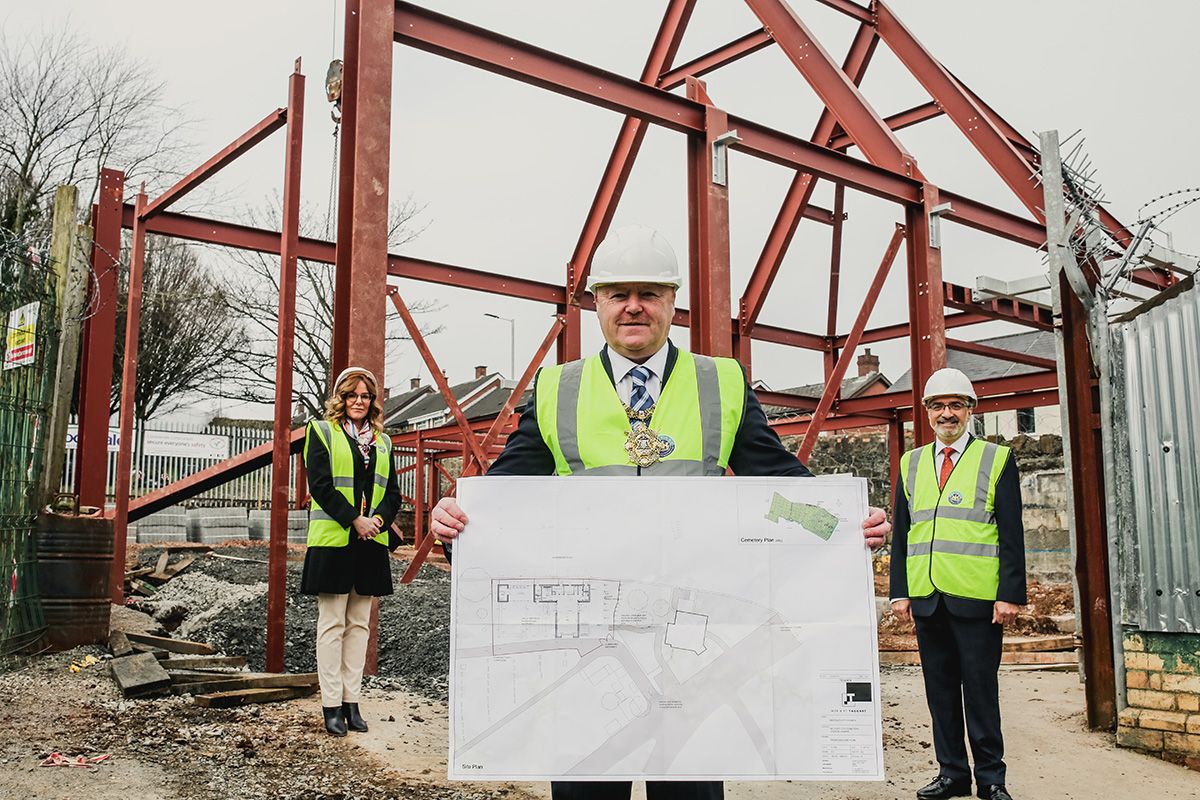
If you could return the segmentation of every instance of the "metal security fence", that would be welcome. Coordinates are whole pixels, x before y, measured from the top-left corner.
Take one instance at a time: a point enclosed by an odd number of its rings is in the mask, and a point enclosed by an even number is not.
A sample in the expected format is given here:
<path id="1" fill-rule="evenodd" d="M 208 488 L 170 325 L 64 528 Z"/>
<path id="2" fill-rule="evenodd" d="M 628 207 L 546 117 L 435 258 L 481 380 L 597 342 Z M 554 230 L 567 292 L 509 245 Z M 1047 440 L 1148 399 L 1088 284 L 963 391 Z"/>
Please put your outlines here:
<path id="1" fill-rule="evenodd" d="M 136 425 L 134 431 L 135 446 L 130 486 L 131 496 L 136 497 L 170 484 L 220 462 L 273 440 L 271 428 L 248 425 L 207 425 L 153 421 Z M 271 470 L 266 466 L 189 499 L 186 506 L 237 506 L 251 508 L 269 507 Z M 109 502 L 115 501 L 115 482 L 117 467 L 117 433 L 114 427 L 110 432 L 107 459 L 106 496 Z M 69 429 L 64 472 L 60 484 L 64 492 L 73 492 L 76 452 L 73 445 L 73 429 Z M 293 459 L 289 496 L 290 504 L 295 504 L 295 464 Z"/>
<path id="2" fill-rule="evenodd" d="M 1122 620 L 1145 631 L 1200 632 L 1200 294 L 1189 279 L 1177 293 L 1110 327 L 1111 377 L 1109 383 L 1112 419 L 1110 434 L 1109 476 L 1117 537 Z"/>
<path id="3" fill-rule="evenodd" d="M 3 327 L 4 364 L 0 374 L 0 653 L 9 653 L 34 643 L 46 629 L 37 587 L 36 541 L 34 531 L 38 500 L 37 494 L 45 448 L 45 430 L 57 355 L 57 306 L 55 286 L 47 255 L 6 234 L 0 234 L 0 323 Z"/>

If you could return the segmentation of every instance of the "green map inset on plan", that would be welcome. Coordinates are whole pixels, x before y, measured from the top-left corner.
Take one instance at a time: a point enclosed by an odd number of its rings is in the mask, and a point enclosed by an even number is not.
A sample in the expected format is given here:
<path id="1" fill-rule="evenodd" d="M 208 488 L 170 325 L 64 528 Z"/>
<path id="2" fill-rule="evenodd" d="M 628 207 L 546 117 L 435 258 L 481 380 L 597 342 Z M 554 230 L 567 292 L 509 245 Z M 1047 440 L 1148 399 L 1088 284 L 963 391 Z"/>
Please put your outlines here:
<path id="1" fill-rule="evenodd" d="M 781 519 L 794 522 L 826 541 L 830 539 L 838 523 L 838 518 L 820 506 L 796 501 L 790 501 L 776 491 L 771 499 L 770 508 L 764 518 L 777 525 Z"/>

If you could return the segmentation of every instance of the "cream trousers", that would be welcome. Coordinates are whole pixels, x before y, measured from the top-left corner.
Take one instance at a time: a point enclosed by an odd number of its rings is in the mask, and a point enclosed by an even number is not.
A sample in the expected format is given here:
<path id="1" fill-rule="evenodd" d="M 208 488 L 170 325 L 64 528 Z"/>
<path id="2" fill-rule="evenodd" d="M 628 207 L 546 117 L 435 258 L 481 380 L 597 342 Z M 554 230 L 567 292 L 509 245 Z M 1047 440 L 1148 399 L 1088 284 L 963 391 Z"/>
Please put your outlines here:
<path id="1" fill-rule="evenodd" d="M 317 666 L 323 706 L 328 708 L 359 701 L 368 640 L 370 612 L 373 597 L 358 595 L 353 589 L 349 594 L 319 594 L 316 648 Z"/>

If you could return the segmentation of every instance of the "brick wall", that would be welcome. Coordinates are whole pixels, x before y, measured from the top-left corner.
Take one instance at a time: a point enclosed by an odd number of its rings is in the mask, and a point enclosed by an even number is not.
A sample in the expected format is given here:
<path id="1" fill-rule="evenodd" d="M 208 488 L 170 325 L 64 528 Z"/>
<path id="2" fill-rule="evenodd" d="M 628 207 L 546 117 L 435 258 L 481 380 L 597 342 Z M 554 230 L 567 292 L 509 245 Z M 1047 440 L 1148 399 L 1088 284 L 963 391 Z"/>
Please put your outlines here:
<path id="1" fill-rule="evenodd" d="M 1144 751 L 1200 771 L 1200 634 L 1177 634 L 1137 632 L 1126 634 L 1124 640 L 1128 707 L 1120 713 L 1117 737 L 1119 745 Z"/>

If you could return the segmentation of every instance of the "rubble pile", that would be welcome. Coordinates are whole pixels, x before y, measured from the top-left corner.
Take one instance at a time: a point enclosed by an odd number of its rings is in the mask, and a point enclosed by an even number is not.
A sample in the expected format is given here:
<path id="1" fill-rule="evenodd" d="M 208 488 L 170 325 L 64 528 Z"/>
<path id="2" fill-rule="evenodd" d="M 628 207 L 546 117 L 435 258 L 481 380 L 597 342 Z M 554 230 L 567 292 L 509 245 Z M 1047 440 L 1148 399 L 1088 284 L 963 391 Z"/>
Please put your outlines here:
<path id="1" fill-rule="evenodd" d="M 267 548 L 263 546 L 228 548 L 199 557 L 184 574 L 163 585 L 155 597 L 136 601 L 135 608 L 153 616 L 165 630 L 176 631 L 178 636 L 208 642 L 222 652 L 244 655 L 250 670 L 265 670 Z M 399 582 L 407 563 L 393 558 L 392 569 L 396 593 L 380 600 L 378 685 L 404 687 L 434 699 L 446 699 L 449 650 L 449 574 L 426 566 L 413 583 L 403 587 Z M 289 560 L 287 575 L 287 602 L 285 618 L 285 670 L 304 674 L 315 671 L 316 598 L 299 594 L 302 560 Z M 139 563 L 153 564 L 160 555 L 154 548 L 139 553 Z"/>

